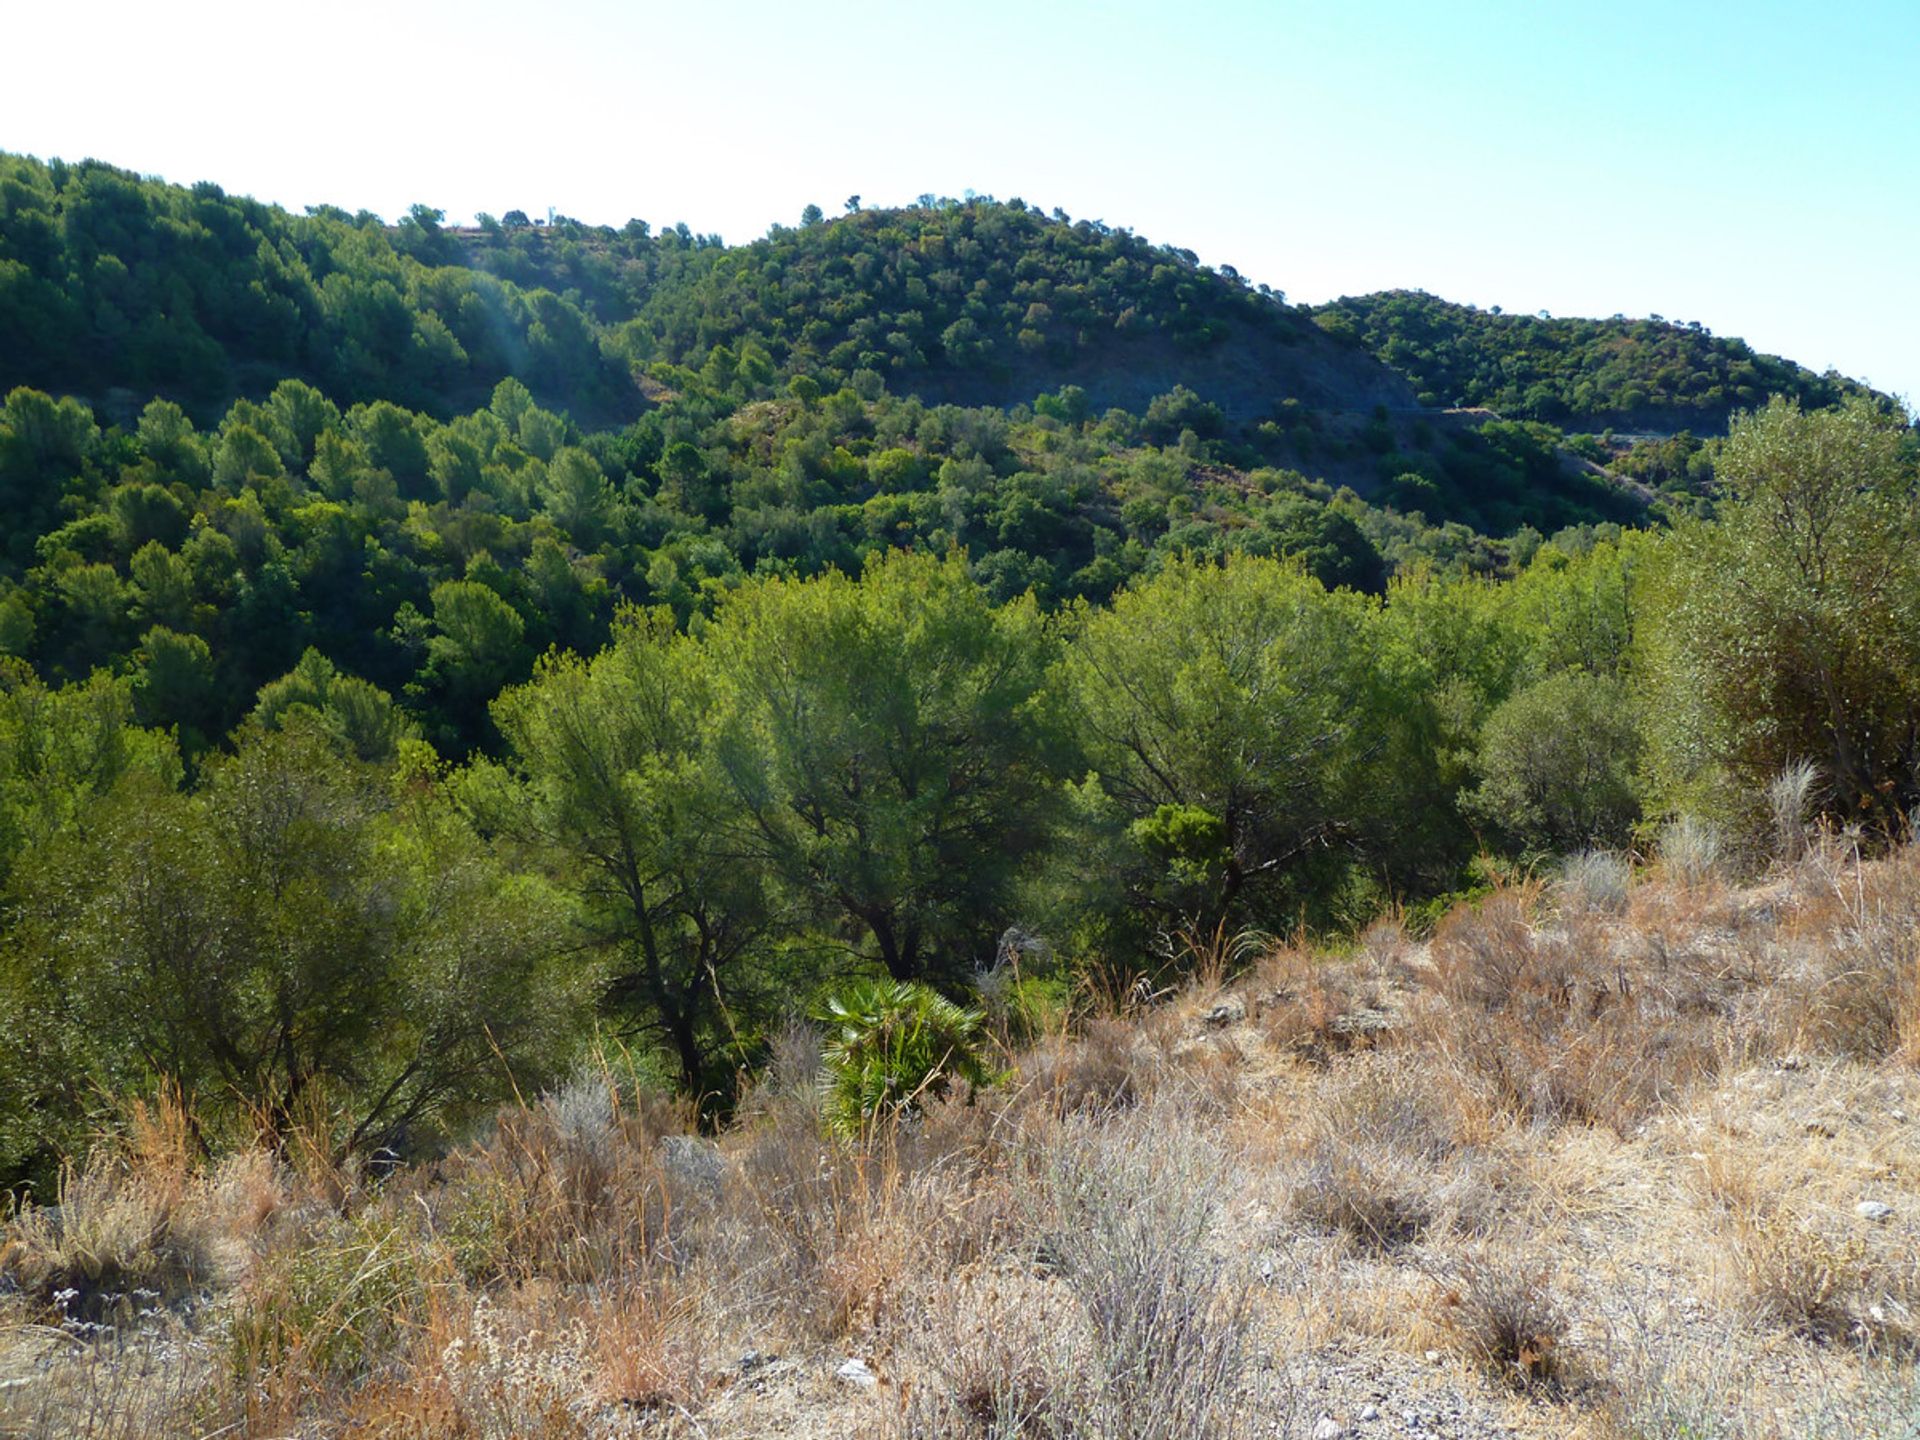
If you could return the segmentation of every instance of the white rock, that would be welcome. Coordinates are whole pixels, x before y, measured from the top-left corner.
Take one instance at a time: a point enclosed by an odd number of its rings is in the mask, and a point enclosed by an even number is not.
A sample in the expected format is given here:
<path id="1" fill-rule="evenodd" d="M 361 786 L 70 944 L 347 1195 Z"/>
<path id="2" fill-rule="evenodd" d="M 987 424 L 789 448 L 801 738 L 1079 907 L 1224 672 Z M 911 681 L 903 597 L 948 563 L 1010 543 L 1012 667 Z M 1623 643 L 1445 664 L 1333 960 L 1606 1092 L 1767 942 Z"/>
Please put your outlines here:
<path id="1" fill-rule="evenodd" d="M 1442 1358 L 1441 1354 L 1438 1350 L 1430 1349 L 1425 1352 L 1425 1361 L 1430 1364 L 1438 1364 Z"/>
<path id="2" fill-rule="evenodd" d="M 1313 1432 L 1314 1440 L 1338 1440 L 1343 1433 L 1343 1427 L 1329 1415 L 1323 1415 Z"/>
<path id="3" fill-rule="evenodd" d="M 1379 1419 L 1381 1412 L 1376 1405 L 1368 1404 L 1360 1410 L 1358 1417 L 1362 1422 L 1371 1422 Z"/>
<path id="4" fill-rule="evenodd" d="M 1863 1219 L 1876 1223 L 1881 1223 L 1890 1219 L 1894 1212 L 1893 1207 L 1887 1203 L 1875 1200 L 1863 1200 L 1856 1205 L 1856 1213 Z"/>
<path id="5" fill-rule="evenodd" d="M 835 1371 L 836 1379 L 863 1389 L 869 1389 L 877 1386 L 878 1378 L 874 1371 L 862 1360 L 855 1358 L 849 1358 Z"/>

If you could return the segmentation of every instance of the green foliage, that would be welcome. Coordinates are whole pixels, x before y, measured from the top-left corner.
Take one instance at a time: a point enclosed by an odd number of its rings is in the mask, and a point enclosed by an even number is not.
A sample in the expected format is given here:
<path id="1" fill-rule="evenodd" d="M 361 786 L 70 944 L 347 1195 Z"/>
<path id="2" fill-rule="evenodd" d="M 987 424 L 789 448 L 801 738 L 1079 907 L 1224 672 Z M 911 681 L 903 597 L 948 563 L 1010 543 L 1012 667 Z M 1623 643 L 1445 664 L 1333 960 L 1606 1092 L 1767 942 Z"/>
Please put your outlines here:
<path id="1" fill-rule="evenodd" d="M 362 761 L 376 763 L 394 760 L 402 741 L 412 737 L 412 727 L 395 708 L 390 696 L 362 679 L 341 672 L 317 650 L 309 649 L 289 674 L 261 688 L 251 720 L 269 730 L 278 729 L 302 712 L 312 716 L 332 739 L 348 753 Z"/>
<path id="2" fill-rule="evenodd" d="M 336 753 L 321 735 L 296 727 L 250 736 L 233 755 L 211 763 L 198 792 L 170 791 L 151 781 L 120 784 L 90 826 L 69 828 L 25 863 L 17 890 L 31 919 L 17 936 L 23 963 L 50 1005 L 51 1038 L 72 1074 L 136 1093 L 164 1077 L 192 1092 L 209 1116 L 224 1110 L 283 1134 L 313 1097 L 334 1108 L 343 1146 L 361 1150 L 464 1115 L 511 1092 L 507 1064 L 522 1085 L 559 1057 L 555 1040 L 571 1027 L 567 986 L 548 981 L 553 906 L 538 879 L 502 874 L 425 779 L 394 795 L 376 772 Z"/>
<path id="3" fill-rule="evenodd" d="M 1007 922 L 1015 883 L 1048 841 L 1063 734 L 1045 683 L 1054 645 L 1031 598 L 994 606 L 958 559 L 896 554 L 870 564 L 860 581 L 832 573 L 804 585 L 775 579 L 745 586 L 728 596 L 704 636 L 724 692 L 719 756 L 741 816 L 735 852 L 764 861 L 821 923 L 862 945 L 896 978 L 958 977 L 986 954 Z"/>
<path id="4" fill-rule="evenodd" d="M 1180 559 L 1116 596 L 1110 609 L 1080 608 L 1063 675 L 1089 764 L 1088 823 L 1123 827 L 1133 856 L 1117 860 L 1128 904 L 1171 928 L 1282 924 L 1314 888 L 1303 876 L 1338 868 L 1357 839 L 1352 800 L 1361 793 L 1373 679 L 1375 607 L 1349 592 L 1329 593 L 1298 569 L 1270 560 L 1239 558 L 1222 565 Z"/>
<path id="5" fill-rule="evenodd" d="M 1506 414 L 1555 423 L 1573 422 L 1587 428 L 1656 411 L 1679 411 L 1696 417 L 1697 428 L 1724 427 L 1731 412 L 1783 394 L 1810 408 L 1832 405 L 1863 388 L 1830 374 L 1822 377 L 1788 361 L 1755 353 L 1742 341 L 1716 338 L 1702 327 L 1652 319 L 1591 320 L 1505 314 L 1452 304 L 1421 292 L 1393 291 L 1331 302 L 1315 310 L 1316 319 L 1333 334 L 1351 337 L 1409 378 L 1425 405 L 1488 406 Z"/>
<path id="6" fill-rule="evenodd" d="M 469 266 L 445 232 L 424 228 L 417 214 L 396 230 L 324 207 L 303 217 L 224 193 L 216 186 L 174 187 L 93 161 L 55 168 L 22 156 L 0 155 L 0 320 L 9 342 L 0 352 L 0 388 L 22 383 L 170 390 L 201 404 L 227 399 L 254 374 L 319 376 L 326 390 L 355 400 L 392 399 L 446 411 L 455 395 L 482 393 L 504 375 L 519 374 L 539 388 L 565 387 L 578 403 L 631 408 L 631 392 L 605 357 L 579 304 L 544 287 L 558 275 L 525 274 L 525 286 Z M 278 393 L 274 414 L 302 460 L 329 407 L 311 387 L 291 380 Z M 223 462 L 235 477 L 262 456 L 258 433 L 234 437 Z"/>
<path id="7" fill-rule="evenodd" d="M 464 782 L 467 805 L 488 829 L 525 847 L 537 863 L 550 864 L 573 895 L 573 926 L 607 961 L 604 1003 L 625 1025 L 653 1035 L 674 1056 L 682 1085 L 698 1096 L 724 1091 L 728 1077 L 723 1048 L 775 1014 L 770 928 L 775 915 L 767 876 L 729 841 L 736 817 L 716 752 L 718 684 L 708 648 L 675 630 L 669 613 L 623 614 L 608 648 L 589 662 L 567 654 L 548 657 L 528 684 L 505 693 L 493 711 L 509 752 L 505 766 L 477 765 Z"/>
<path id="8" fill-rule="evenodd" d="M 1782 400 L 1736 422 L 1720 457 L 1720 476 L 1729 493 L 1717 523 L 1682 523 L 1641 588 L 1654 781 L 1661 802 L 1678 809 L 1695 799 L 1724 814 L 1743 815 L 1761 804 L 1767 784 L 1793 764 L 1810 760 L 1821 769 L 1835 813 L 1883 831 L 1897 831 L 1920 798 L 1920 519 L 1912 445 L 1899 426 L 1869 403 L 1858 399 L 1837 410 L 1809 411 Z"/>
<path id="9" fill-rule="evenodd" d="M 1489 714 L 1481 730 L 1475 764 L 1481 783 L 1461 799 L 1467 814 L 1527 850 L 1568 854 L 1585 848 L 1623 845 L 1638 810 L 1632 781 L 1640 747 L 1639 731 L 1624 687 L 1619 681 L 1579 670 L 1562 670 L 1508 697 Z"/>
<path id="10" fill-rule="evenodd" d="M 872 979 L 856 982 L 830 997 L 817 1018 L 827 1027 L 823 1056 L 826 1072 L 826 1120 L 833 1131 L 856 1136 L 883 1119 L 945 1095 L 956 1080 L 978 1087 L 993 1083 L 994 1073 L 982 1054 L 983 1033 L 981 1013 L 960 1007 L 923 984 L 891 979 Z"/>
<path id="11" fill-rule="evenodd" d="M 1061 973 L 1015 979 L 996 1024 L 1048 1025 L 1081 966 L 1137 968 L 1174 936 L 1340 924 L 1460 886 L 1483 842 L 1504 853 L 1617 841 L 1638 808 L 1735 811 L 1790 761 L 1817 762 L 1838 813 L 1891 831 L 1920 796 L 1920 622 L 1912 443 L 1881 401 L 1684 326 L 1508 319 L 1401 294 L 1303 311 L 1128 232 L 985 198 L 825 216 L 734 249 L 688 230 L 503 222 L 461 232 L 418 205 L 396 227 L 324 207 L 307 216 L 112 170 L 0 157 L 0 403 L 0 1179 L 47 1170 L 93 1126 L 95 1095 L 172 1081 L 194 1088 L 213 1126 L 330 1108 L 344 1144 L 417 1141 L 565 1062 L 588 1008 L 714 1110 L 796 1000 L 883 969 L 865 1012 L 886 1063 L 861 1071 L 846 1116 L 890 1106 L 925 1080 L 887 1038 L 940 1032 L 918 980 L 960 986 L 1016 921 L 1053 941 Z M 1563 435 L 1559 420 L 1685 421 L 1702 435 L 1769 388 L 1799 399 L 1738 423 L 1727 441 Z M 1452 400 L 1499 405 L 1511 418 L 1428 414 Z M 1594 464 L 1660 489 L 1654 510 Z M 1677 522 L 1670 539 L 1621 529 L 1653 514 Z"/>

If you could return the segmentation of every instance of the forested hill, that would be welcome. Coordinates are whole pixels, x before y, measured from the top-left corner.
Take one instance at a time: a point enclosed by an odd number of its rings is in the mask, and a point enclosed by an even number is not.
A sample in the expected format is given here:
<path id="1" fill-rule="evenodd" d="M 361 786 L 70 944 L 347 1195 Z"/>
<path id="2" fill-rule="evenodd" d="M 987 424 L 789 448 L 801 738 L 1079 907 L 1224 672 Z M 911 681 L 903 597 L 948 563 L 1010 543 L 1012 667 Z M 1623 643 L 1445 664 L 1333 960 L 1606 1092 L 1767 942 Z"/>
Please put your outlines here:
<path id="1" fill-rule="evenodd" d="M 206 419 L 236 396 L 260 396 L 289 375 L 304 378 L 344 402 L 382 399 L 444 415 L 483 402 L 498 380 L 517 376 L 543 396 L 563 396 L 578 415 L 629 417 L 638 406 L 630 374 L 602 345 L 599 328 L 574 297 L 537 285 L 523 287 L 460 264 L 432 212 L 421 209 L 392 229 L 372 214 L 323 208 L 304 216 L 224 193 L 216 184 L 175 187 L 91 161 L 73 165 L 0 155 L 0 391 L 19 385 L 78 392 L 100 405 L 121 389 L 143 400 L 160 393 Z M 669 259 L 691 243 L 672 232 L 659 242 Z"/>
<path id="2" fill-rule="evenodd" d="M 1050 218 L 1017 200 L 930 203 L 899 210 L 859 210 L 831 223 L 814 217 L 745 246 L 705 254 L 647 293 L 616 341 L 629 357 L 699 366 L 720 347 L 760 346 L 782 370 L 839 377 L 870 369 L 897 391 L 935 402 L 1007 406 L 1072 383 L 1085 391 L 1092 406 L 1141 412 L 1154 397 L 1186 385 L 1239 422 L 1271 419 L 1283 398 L 1335 412 L 1409 407 L 1411 387 L 1360 351 L 1334 343 L 1279 294 L 1251 286 L 1232 270 L 1203 268 L 1190 251 L 1158 245 L 1097 222 Z M 501 254 L 536 252 L 549 237 L 524 232 L 492 236 L 476 257 L 492 269 Z"/>
<path id="3" fill-rule="evenodd" d="M 335 669 L 384 693 L 356 722 L 362 748 L 378 753 L 409 725 L 455 756 L 495 743 L 488 704 L 550 648 L 598 650 L 621 603 L 667 607 L 685 625 L 755 576 L 854 573 L 883 551 L 959 552 L 991 599 L 1099 604 L 1177 555 L 1267 554 L 1295 560 L 1325 585 L 1381 593 L 1396 570 L 1508 574 L 1554 533 L 1644 521 L 1649 493 L 1682 507 L 1706 506 L 1714 454 L 1692 436 L 1627 452 L 1537 421 L 1444 413 L 1340 327 L 1187 252 L 1011 200 L 972 199 L 819 215 L 737 248 L 680 227 L 533 225 L 517 214 L 455 231 L 422 206 L 397 225 L 330 207 L 299 216 L 201 184 L 185 189 L 105 166 L 0 156 L 0 659 L 54 684 L 119 676 L 143 724 L 176 730 L 191 755 L 286 694 L 333 694 Z M 1745 402 L 1775 377 L 1755 361 L 1721 386 Z M 1510 332 L 1463 324 L 1451 350 L 1471 364 L 1476 337 Z M 1650 388 L 1664 375 L 1626 350 L 1619 363 Z M 1817 404 L 1827 392 L 1795 371 L 1795 394 Z"/>
<path id="4" fill-rule="evenodd" d="M 1651 318 L 1602 320 L 1510 314 L 1455 304 L 1422 292 L 1397 290 L 1335 301 L 1315 308 L 1314 316 L 1329 333 L 1355 341 L 1409 380 L 1422 406 L 1487 407 L 1508 415 L 1591 431 L 1607 428 L 1723 434 L 1732 411 L 1756 407 L 1775 394 L 1788 396 L 1816 409 L 1867 389 L 1836 374 L 1819 375 L 1789 360 L 1757 353 L 1741 340 L 1716 337 L 1701 325 Z"/>
<path id="5" fill-rule="evenodd" d="M 928 401 L 1005 406 L 1075 383 L 1096 407 L 1134 411 L 1183 384 L 1239 420 L 1266 420 L 1286 397 L 1331 412 L 1411 405 L 1410 387 L 1359 349 L 1336 344 L 1280 296 L 1199 265 L 1192 254 L 1092 222 L 1047 218 L 1017 201 L 934 201 L 901 210 L 862 210 L 830 223 L 815 217 L 738 248 L 681 227 L 498 224 L 451 232 L 423 205 L 395 226 L 326 206 L 302 217 L 202 184 L 183 189 L 92 162 L 71 165 L 0 156 L 0 383 L 76 389 L 99 401 L 114 389 L 167 396 L 202 411 L 296 375 L 344 402 L 386 399 L 443 416 L 479 403 L 509 375 L 582 419 L 630 420 L 645 404 L 634 377 L 647 366 L 760 363 L 835 387 L 863 368 Z"/>

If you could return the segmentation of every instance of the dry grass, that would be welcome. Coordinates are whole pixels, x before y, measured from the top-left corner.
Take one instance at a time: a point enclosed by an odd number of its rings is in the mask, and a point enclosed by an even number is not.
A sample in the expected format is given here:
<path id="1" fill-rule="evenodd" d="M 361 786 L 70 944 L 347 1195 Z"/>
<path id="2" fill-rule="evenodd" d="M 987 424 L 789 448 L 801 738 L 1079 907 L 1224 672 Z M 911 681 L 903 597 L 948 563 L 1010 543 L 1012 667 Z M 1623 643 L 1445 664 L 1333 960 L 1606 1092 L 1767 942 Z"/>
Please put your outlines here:
<path id="1" fill-rule="evenodd" d="M 1323 1413 L 1348 1426 L 1363 1401 L 1460 1416 L 1457 1434 L 1788 1439 L 1911 1431 L 1920 1234 L 1920 852 L 1861 865 L 1840 838 L 1785 844 L 1766 886 L 1741 892 L 1676 839 L 1649 876 L 1592 856 L 1550 885 L 1513 884 L 1447 917 L 1426 946 L 1384 921 L 1341 957 L 1221 935 L 1193 944 L 1216 971 L 1182 993 L 1049 1029 L 1013 1059 L 1014 1078 L 970 1103 L 943 1103 L 857 1143 L 825 1137 L 819 1121 L 817 1037 L 796 1026 L 724 1135 L 696 1137 L 688 1113 L 601 1069 L 500 1118 L 463 1150 L 381 1179 L 332 1166 L 324 1115 L 283 1148 L 207 1160 L 177 1099 L 150 1106 L 68 1177 L 58 1209 L 21 1211 L 0 1243 L 0 1436 L 600 1437 L 613 1435 L 1162 1438 L 1312 1433 Z M 873 1367 L 872 1388 L 834 1377 L 853 1356 Z M 1863 1196 L 1886 1201 L 1890 1219 L 1856 1213 Z"/>
<path id="2" fill-rule="evenodd" d="M 1497 1384 L 1521 1390 L 1563 1391 L 1572 1373 L 1567 1344 L 1569 1321 L 1553 1292 L 1554 1276 L 1551 1260 L 1532 1253 L 1520 1243 L 1510 1242 L 1500 1246 L 1481 1246 L 1466 1250 L 1447 1262 L 1437 1303 L 1444 1331 L 1469 1362 Z"/>
<path id="3" fill-rule="evenodd" d="M 212 1279 L 223 1261 L 281 1207 L 285 1199 L 273 1161 L 261 1152 L 244 1151 L 211 1168 L 201 1163 L 190 1114 L 176 1091 L 164 1090 L 153 1103 L 134 1103 L 123 1135 L 96 1148 L 83 1164 L 66 1168 L 55 1207 L 24 1207 L 9 1220 L 0 1245 L 0 1278 L 47 1310 L 98 1321 L 118 1311 L 173 1302 Z"/>
<path id="4" fill-rule="evenodd" d="M 1287 1213 L 1298 1222 L 1341 1235 L 1364 1250 L 1391 1251 L 1438 1233 L 1483 1234 L 1496 1220 L 1519 1182 L 1510 1164 L 1488 1144 L 1491 1119 L 1478 1098 L 1444 1076 L 1437 1077 L 1399 1052 L 1357 1058 L 1320 1088 L 1313 1110 L 1301 1122 L 1288 1175 Z"/>
<path id="5" fill-rule="evenodd" d="M 1420 1035 L 1452 1070 L 1486 1087 L 1511 1114 L 1533 1123 L 1603 1124 L 1624 1134 L 1721 1068 L 1740 984 L 1716 954 L 1693 946 L 1625 943 L 1616 928 L 1586 915 L 1564 913 L 1555 929 L 1537 929 L 1532 920 L 1542 906 L 1537 885 L 1498 891 L 1477 907 L 1459 909 L 1442 922 L 1432 944 L 1432 985 L 1438 1001 L 1422 1009 Z"/>

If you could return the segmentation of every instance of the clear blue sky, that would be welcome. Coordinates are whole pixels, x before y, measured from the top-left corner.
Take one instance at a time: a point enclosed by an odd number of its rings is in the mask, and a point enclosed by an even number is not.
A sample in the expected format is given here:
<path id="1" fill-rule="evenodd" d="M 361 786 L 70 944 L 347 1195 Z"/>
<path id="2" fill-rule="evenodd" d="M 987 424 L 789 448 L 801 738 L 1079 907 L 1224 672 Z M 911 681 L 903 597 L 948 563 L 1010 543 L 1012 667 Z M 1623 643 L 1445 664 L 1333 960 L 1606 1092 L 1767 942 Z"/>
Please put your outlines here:
<path id="1" fill-rule="evenodd" d="M 978 3 L 551 0 L 543 7 L 497 3 L 100 3 L 16 6 L 3 23 L 12 58 L 0 97 L 0 149 L 102 159 L 184 183 L 202 179 L 297 208 L 323 201 L 393 216 L 422 201 L 462 217 L 519 208 L 617 224 L 634 215 L 745 241 L 815 201 L 832 213 L 855 191 L 871 205 L 974 190 L 1060 208 L 1192 249 L 1305 301 L 1400 286 L 1512 311 L 1680 318 L 1920 400 L 1920 0 L 1535 0 L 1132 3 Z"/>

